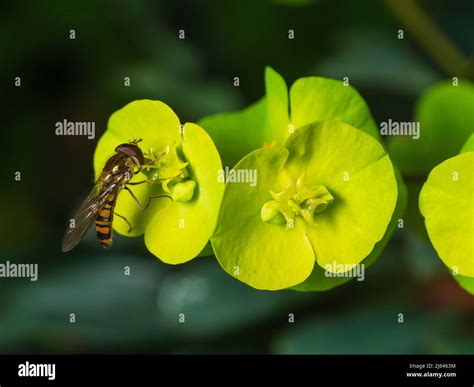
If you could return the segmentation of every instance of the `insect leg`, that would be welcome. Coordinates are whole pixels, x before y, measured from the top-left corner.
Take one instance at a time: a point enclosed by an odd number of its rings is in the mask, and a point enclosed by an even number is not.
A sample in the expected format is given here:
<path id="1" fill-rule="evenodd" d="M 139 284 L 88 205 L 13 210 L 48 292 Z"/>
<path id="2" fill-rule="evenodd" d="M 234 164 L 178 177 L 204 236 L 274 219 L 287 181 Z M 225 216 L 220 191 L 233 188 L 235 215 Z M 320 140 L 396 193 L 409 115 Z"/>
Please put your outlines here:
<path id="1" fill-rule="evenodd" d="M 128 191 L 141 210 L 144 211 L 144 209 L 141 203 L 140 202 L 133 193 L 133 191 L 132 191 L 126 186 L 124 186 L 124 189 Z"/>
<path id="2" fill-rule="evenodd" d="M 159 179 L 148 179 L 136 182 L 128 182 L 127 185 L 138 185 L 146 183 L 154 183 L 179 177 L 181 177 L 181 173 L 179 174 L 171 177 Z"/>
<path id="3" fill-rule="evenodd" d="M 125 221 L 129 227 L 129 230 L 126 232 L 130 233 L 131 232 L 133 228 L 131 224 L 127 219 L 126 217 L 121 215 L 116 212 L 114 212 L 114 215 L 117 216 Z"/>
<path id="4" fill-rule="evenodd" d="M 125 184 L 129 185 L 138 185 L 146 183 L 154 183 L 162 181 L 180 177 L 182 176 L 182 172 L 177 175 L 165 178 L 159 179 L 148 179 L 136 182 L 129 182 Z"/>
<path id="5" fill-rule="evenodd" d="M 130 194 L 141 210 L 144 211 L 148 208 L 152 200 L 156 198 L 161 198 L 166 197 L 172 200 L 171 196 L 166 194 L 162 195 L 153 196 L 148 198 L 148 201 L 145 207 L 143 206 L 133 193 L 133 191 L 131 191 L 131 189 L 126 186 L 123 188 L 126 189 Z"/>
<path id="6" fill-rule="evenodd" d="M 136 182 L 130 182 L 126 184 L 128 185 L 137 185 L 141 184 L 148 183 L 156 182 L 156 180 L 150 179 L 146 179 L 148 180 L 144 180 Z"/>
<path id="7" fill-rule="evenodd" d="M 173 198 L 169 195 L 156 195 L 158 196 L 153 196 L 148 198 L 148 201 L 143 211 L 147 209 L 151 203 L 152 200 L 158 198 L 165 198 L 165 197 L 170 199 L 171 201 L 172 199 Z"/>

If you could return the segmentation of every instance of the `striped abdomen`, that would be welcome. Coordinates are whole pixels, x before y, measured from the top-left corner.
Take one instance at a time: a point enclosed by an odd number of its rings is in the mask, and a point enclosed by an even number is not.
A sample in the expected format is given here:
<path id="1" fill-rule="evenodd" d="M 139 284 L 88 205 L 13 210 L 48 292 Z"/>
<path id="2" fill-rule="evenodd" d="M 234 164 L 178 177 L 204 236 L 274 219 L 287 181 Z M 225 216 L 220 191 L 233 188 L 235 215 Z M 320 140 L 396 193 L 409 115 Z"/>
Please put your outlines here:
<path id="1" fill-rule="evenodd" d="M 97 238 L 104 248 L 110 247 L 112 243 L 112 227 L 113 213 L 116 201 L 117 192 L 115 191 L 108 194 L 106 198 L 105 202 L 102 208 L 99 212 L 95 222 L 97 234 Z"/>

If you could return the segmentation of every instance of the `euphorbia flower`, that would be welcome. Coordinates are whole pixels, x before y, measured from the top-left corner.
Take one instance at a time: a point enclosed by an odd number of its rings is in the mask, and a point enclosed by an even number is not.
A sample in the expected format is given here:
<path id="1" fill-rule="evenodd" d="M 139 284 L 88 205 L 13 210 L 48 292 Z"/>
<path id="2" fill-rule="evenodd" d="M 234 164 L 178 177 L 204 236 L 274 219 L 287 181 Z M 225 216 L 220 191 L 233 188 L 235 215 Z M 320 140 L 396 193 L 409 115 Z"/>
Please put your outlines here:
<path id="1" fill-rule="evenodd" d="M 419 202 L 420 210 L 424 217 L 427 231 L 430 239 L 440 258 L 450 270 L 454 277 L 469 292 L 474 295 L 474 242 L 473 238 L 474 232 L 474 134 L 473 134 L 457 156 L 447 159 L 432 170 L 420 193 Z"/>
<path id="2" fill-rule="evenodd" d="M 189 122 L 182 126 L 176 114 L 165 104 L 159 101 L 139 100 L 130 103 L 110 116 L 108 128 L 97 144 L 94 159 L 95 176 L 98 176 L 106 160 L 113 152 L 116 146 L 135 138 L 141 138 L 139 145 L 146 156 L 148 167 L 134 177 L 131 182 L 148 181 L 150 182 L 129 187 L 142 204 L 146 205 L 152 196 L 165 196 L 153 199 L 146 211 L 141 211 L 137 204 L 127 192 L 123 192 L 119 195 L 115 211 L 128 219 L 132 226 L 132 231 L 124 220 L 118 217 L 114 218 L 114 229 L 120 234 L 126 236 L 137 236 L 145 234 L 145 244 L 150 251 L 166 263 L 176 264 L 185 262 L 197 256 L 205 246 L 214 229 L 224 185 L 216 179 L 217 173 L 222 167 L 219 155 L 209 135 L 198 125 Z"/>
<path id="3" fill-rule="evenodd" d="M 259 181 L 254 189 L 244 184 L 227 184 L 216 233 L 211 239 L 217 258 L 226 271 L 254 287 L 265 289 L 279 289 L 296 285 L 296 290 L 325 290 L 349 281 L 349 277 L 327 277 L 324 265 L 331 263 L 337 271 L 337 264 L 363 262 L 367 267 L 375 260 L 388 241 L 404 210 L 406 195 L 404 185 L 398 172 L 392 165 L 381 144 L 377 127 L 364 100 L 354 88 L 344 85 L 342 81 L 318 77 L 301 78 L 292 85 L 289 91 L 283 78 L 269 67 L 265 74 L 266 96 L 241 112 L 219 114 L 205 118 L 199 122 L 210 134 L 221 154 L 224 165 L 240 169 L 257 168 Z M 365 163 L 368 167 L 356 178 L 353 174 L 356 168 Z M 338 196 L 338 190 L 344 188 L 352 192 L 350 197 Z M 342 166 L 348 174 L 349 181 L 342 180 Z M 312 227 L 326 229 L 322 234 L 314 233 Z M 354 237 L 356 232 L 367 233 L 359 238 Z M 363 229 L 353 228 L 365 221 Z M 306 144 L 303 140 L 304 134 L 310 136 Z M 305 158 L 298 152 L 305 152 Z M 288 227 L 293 222 L 295 227 Z"/>
<path id="4" fill-rule="evenodd" d="M 385 234 L 397 201 L 397 183 L 391 161 L 379 142 L 367 134 L 349 125 L 332 121 L 321 121 L 298 129 L 287 140 L 283 146 L 276 145 L 257 150 L 246 156 L 234 167 L 238 170 L 257 170 L 258 182 L 255 187 L 243 183 L 226 185 L 217 228 L 211 240 L 217 258 L 224 269 L 230 274 L 255 288 L 273 290 L 286 288 L 302 283 L 312 272 L 315 265 L 332 272 L 346 271 L 363 261 Z"/>

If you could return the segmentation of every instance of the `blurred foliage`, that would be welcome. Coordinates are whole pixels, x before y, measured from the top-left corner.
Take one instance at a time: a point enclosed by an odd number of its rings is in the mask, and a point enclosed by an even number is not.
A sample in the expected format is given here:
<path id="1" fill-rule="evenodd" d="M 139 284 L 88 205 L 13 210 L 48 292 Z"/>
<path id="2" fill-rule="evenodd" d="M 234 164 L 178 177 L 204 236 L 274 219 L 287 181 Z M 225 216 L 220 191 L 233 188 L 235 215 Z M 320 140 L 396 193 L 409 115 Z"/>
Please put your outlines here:
<path id="1" fill-rule="evenodd" d="M 274 349 L 275 353 L 292 354 L 306 354 L 310 353 L 323 354 L 395 354 L 436 353 L 436 347 L 439 336 L 448 331 L 450 326 L 459 324 L 459 317 L 451 312 L 433 313 L 426 315 L 420 313 L 409 304 L 400 304 L 385 302 L 378 305 L 373 305 L 348 312 L 344 318 L 335 318 L 331 316 L 309 320 L 294 330 L 289 330 L 276 339 Z M 367 327 L 377 327 L 377 329 L 368 331 Z"/>
<path id="2" fill-rule="evenodd" d="M 426 88 L 438 80 L 439 74 L 433 69 L 429 67 L 420 55 L 413 52 L 412 48 L 402 40 L 395 39 L 394 36 L 378 34 L 376 30 L 369 30 L 363 28 L 355 31 L 343 30 L 338 33 L 336 39 L 336 53 L 324 59 L 314 66 L 314 74 L 340 79 L 347 77 L 351 84 L 377 91 L 393 94 L 398 94 L 409 97 L 418 95 Z"/>
<path id="3" fill-rule="evenodd" d="M 112 251 L 103 252 L 91 232 L 75 250 L 65 256 L 59 249 L 66 222 L 93 182 L 92 153 L 111 113 L 134 99 L 161 99 L 174 108 L 181 121 L 195 121 L 210 114 L 240 109 L 259 99 L 264 93 L 261 77 L 266 64 L 278 69 L 289 83 L 303 76 L 349 77 L 351 83 L 364 97 L 376 121 L 413 121 L 415 101 L 425 89 L 441 79 L 451 79 L 455 74 L 444 73 L 408 33 L 403 41 L 396 38 L 400 23 L 380 1 L 321 0 L 298 6 L 289 6 L 269 1 L 151 1 L 27 1 L 2 3 L 0 15 L 0 99 L 2 103 L 2 175 L 0 233 L 1 261 L 39 263 L 39 281 L 31 282 L 27 279 L 0 279 L 0 352 L 100 352 L 249 353 L 289 352 L 374 353 L 473 353 L 474 343 L 474 305 L 471 297 L 447 273 L 430 244 L 419 238 L 406 226 L 396 229 L 394 237 L 362 282 L 352 281 L 323 295 L 287 291 L 274 293 L 256 291 L 228 277 L 212 258 L 199 258 L 184 266 L 170 267 L 161 263 L 145 250 L 141 238 L 123 238 L 116 235 Z M 418 2 L 464 55 L 471 55 L 474 49 L 473 2 L 468 0 Z M 96 140 L 54 136 L 54 123 L 64 119 L 96 122 Z M 405 324 L 397 324 L 396 313 L 405 311 Z M 186 323 L 179 323 L 177 313 L 185 313 Z M 76 324 L 69 323 L 69 313 L 76 313 Z M 21 172 L 21 182 L 13 180 L 15 170 Z M 288 39 L 288 29 L 295 30 L 295 40 Z M 70 29 L 76 29 L 76 40 L 69 39 Z M 125 265 L 131 266 L 131 276 L 124 276 Z M 186 40 L 179 39 L 179 30 L 184 29 Z M 130 87 L 124 87 L 124 77 L 130 77 Z M 14 85 L 17 76 L 21 77 L 21 88 Z M 232 85 L 236 75 L 240 80 L 240 87 Z M 295 323 L 288 322 L 290 312 L 295 315 Z M 405 219 L 415 210 L 409 205 Z"/>
<path id="4" fill-rule="evenodd" d="M 414 120 L 420 124 L 420 139 L 415 139 L 409 136 L 393 137 L 389 143 L 389 150 L 394 160 L 400 167 L 403 174 L 410 177 L 425 177 L 433 167 L 450 157 L 456 156 L 463 145 L 474 130 L 473 126 L 474 120 L 474 85 L 466 80 L 460 80 L 458 85 L 453 85 L 452 81 L 441 82 L 425 91 L 417 102 Z"/>
<path id="5" fill-rule="evenodd" d="M 420 138 L 415 139 L 410 136 L 392 137 L 388 143 L 388 150 L 391 156 L 402 172 L 407 182 L 408 200 L 406 215 L 407 222 L 413 231 L 422 238 L 428 238 L 422 215 L 419 210 L 418 202 L 422 187 L 432 168 L 444 160 L 457 154 L 468 138 L 473 133 L 474 115 L 474 85 L 466 79 L 439 82 L 424 91 L 416 102 L 413 122 L 419 123 Z"/>
<path id="6" fill-rule="evenodd" d="M 276 3 L 274 4 L 279 4 L 289 6 L 303 6 L 308 5 L 318 0 L 268 0 L 270 1 Z"/>

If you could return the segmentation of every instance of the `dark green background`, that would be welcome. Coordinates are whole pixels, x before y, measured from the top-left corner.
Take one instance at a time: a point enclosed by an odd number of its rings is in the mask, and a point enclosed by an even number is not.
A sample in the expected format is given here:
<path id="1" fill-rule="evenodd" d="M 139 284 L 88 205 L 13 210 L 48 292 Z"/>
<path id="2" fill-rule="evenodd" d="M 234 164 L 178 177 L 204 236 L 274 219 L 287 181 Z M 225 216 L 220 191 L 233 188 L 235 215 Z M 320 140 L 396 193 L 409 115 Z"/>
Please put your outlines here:
<path id="1" fill-rule="evenodd" d="M 474 353 L 474 299 L 457 286 L 428 242 L 407 227 L 397 230 L 390 244 L 366 274 L 365 282 L 351 282 L 326 293 L 259 292 L 226 275 L 212 257 L 197 259 L 188 264 L 174 267 L 161 263 L 145 249 L 142 238 L 127 239 L 116 235 L 112 250 L 103 252 L 92 231 L 74 251 L 65 255 L 59 250 L 66 221 L 92 185 L 92 156 L 98 137 L 104 132 L 109 114 L 136 98 L 161 99 L 173 108 L 182 121 L 195 121 L 208 114 L 243 108 L 264 95 L 263 68 L 269 64 L 284 76 L 289 84 L 301 76 L 315 75 L 340 78 L 347 76 L 367 101 L 377 122 L 387 120 L 412 121 L 415 101 L 426 88 L 442 79 L 451 78 L 408 32 L 403 41 L 396 38 L 400 23 L 383 1 L 320 0 L 299 8 L 268 1 L 52 1 L 11 2 L 0 10 L 0 98 L 2 109 L 2 183 L 0 193 L 0 263 L 6 260 L 39 264 L 39 281 L 31 282 L 27 279 L 0 279 L 0 353 L 26 352 L 283 353 Z M 472 1 L 445 1 L 425 1 L 419 4 L 464 55 L 473 55 L 474 41 Z M 97 138 L 54 136 L 54 123 L 65 118 L 71 121 L 96 121 Z M 131 266 L 131 277 L 123 276 L 123 266 Z M 21 171 L 22 182 L 14 182 L 14 171 Z M 123 87 L 124 76 L 131 77 L 131 87 Z M 185 313 L 186 323 L 178 324 L 178 313 Z M 16 75 L 22 78 L 22 87 L 13 86 Z M 179 29 L 185 29 L 186 40 L 178 40 Z M 69 313 L 76 313 L 76 324 L 69 324 Z M 295 40 L 287 39 L 288 29 L 295 30 Z M 76 30 L 76 40 L 69 40 L 69 29 Z M 233 87 L 233 77 L 240 77 L 240 87 Z M 404 324 L 397 323 L 398 313 L 404 313 Z M 296 316 L 293 324 L 287 323 L 290 312 Z M 411 207 L 409 216 L 416 217 L 416 207 Z"/>

